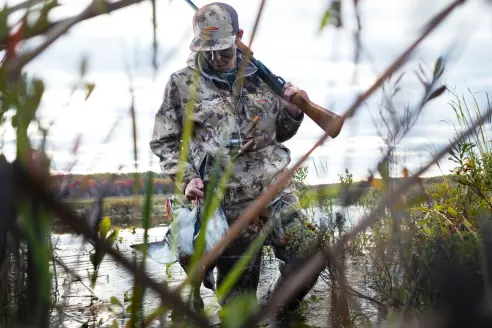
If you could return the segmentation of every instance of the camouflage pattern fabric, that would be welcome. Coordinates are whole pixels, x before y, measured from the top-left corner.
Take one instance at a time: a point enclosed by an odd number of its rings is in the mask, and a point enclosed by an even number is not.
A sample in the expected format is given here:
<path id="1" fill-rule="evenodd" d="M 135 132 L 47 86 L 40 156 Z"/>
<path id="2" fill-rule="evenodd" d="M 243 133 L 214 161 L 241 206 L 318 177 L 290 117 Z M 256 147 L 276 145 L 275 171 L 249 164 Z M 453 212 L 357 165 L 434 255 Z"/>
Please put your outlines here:
<path id="1" fill-rule="evenodd" d="M 245 209 L 271 185 L 275 182 L 291 161 L 290 152 L 282 143 L 292 138 L 297 132 L 304 118 L 304 113 L 297 117 L 292 117 L 278 97 L 256 74 L 257 69 L 251 62 L 247 62 L 243 75 L 230 84 L 213 73 L 200 52 L 192 52 L 185 67 L 170 75 L 165 87 L 162 105 L 156 114 L 150 148 L 159 159 L 162 172 L 176 182 L 182 144 L 181 139 L 187 105 L 193 110 L 189 118 L 193 121 L 193 133 L 189 146 L 188 158 L 184 166 L 184 177 L 182 183 L 177 186 L 182 195 L 189 181 L 194 178 L 202 178 L 205 184 L 210 180 L 214 163 L 222 163 L 222 168 L 230 159 L 233 150 L 226 145 L 232 140 L 239 140 L 240 144 L 254 138 L 256 146 L 237 159 L 220 204 L 231 224 Z M 303 224 L 304 218 L 299 210 L 293 182 L 289 181 L 279 192 L 276 199 L 269 203 L 261 217 L 246 230 L 241 237 L 222 254 L 217 263 L 219 284 L 248 246 L 267 220 L 276 220 L 275 226 L 266 242 L 274 248 L 275 256 L 283 261 L 284 265 L 279 268 L 284 273 L 290 270 L 299 257 L 307 239 L 302 236 L 308 231 Z M 256 291 L 259 279 L 261 252 L 247 269 L 227 299 L 247 290 Z M 298 299 L 302 298 L 314 284 L 316 280 L 307 284 Z M 238 53 L 238 67 L 242 67 L 244 58 Z M 195 102 L 194 95 L 198 98 Z"/>
<path id="2" fill-rule="evenodd" d="M 253 138 L 257 141 L 256 147 L 251 151 L 239 157 L 225 190 L 223 207 L 246 202 L 257 198 L 267 187 L 275 182 L 280 172 L 285 170 L 291 159 L 289 150 L 281 143 L 295 136 L 305 114 L 297 118 L 291 117 L 276 95 L 255 73 L 257 68 L 249 61 L 243 79 L 238 79 L 231 85 L 211 73 L 200 53 L 192 53 L 187 62 L 187 66 L 171 75 L 165 87 L 163 102 L 155 117 L 155 123 L 150 148 L 159 159 L 162 172 L 170 177 L 175 183 L 180 153 L 185 106 L 192 106 L 193 134 L 189 147 L 188 161 L 184 164 L 184 178 L 182 184 L 177 186 L 183 193 L 187 184 L 191 179 L 200 177 L 200 169 L 203 163 L 206 167 L 202 179 L 206 182 L 210 178 L 214 161 L 228 163 L 230 151 L 226 146 L 231 139 L 247 140 Z M 198 71 L 196 91 L 199 100 L 191 101 L 194 75 Z M 280 191 L 280 196 L 294 191 L 294 185 L 290 182 Z M 247 134 L 242 133 L 246 126 L 255 119 L 258 119 L 255 127 Z M 242 65 L 242 56 L 238 53 L 238 66 Z M 217 156 L 220 150 L 226 155 Z"/>
<path id="3" fill-rule="evenodd" d="M 234 45 L 236 37 L 236 34 L 239 30 L 237 14 L 231 6 L 223 3 L 219 3 L 215 2 L 207 5 L 199 9 L 195 14 L 193 20 L 193 28 L 195 36 L 190 45 L 190 50 L 195 51 L 205 51 L 220 50 L 228 48 Z"/>
<path id="4" fill-rule="evenodd" d="M 259 226 L 264 226 L 267 220 L 276 220 L 272 233 L 267 236 L 265 244 L 272 246 L 275 257 L 281 261 L 279 268 L 282 277 L 296 269 L 297 261 L 308 252 L 314 241 L 315 236 L 304 224 L 306 219 L 299 206 L 299 202 L 295 194 L 289 194 L 282 197 L 265 209 L 264 216 L 259 218 Z M 218 277 L 217 284 L 221 284 L 227 274 L 242 256 L 259 231 L 251 227 L 221 254 L 217 262 Z M 222 305 L 228 303 L 233 298 L 247 292 L 255 294 L 258 287 L 262 252 L 260 251 L 246 269 L 238 281 L 225 298 Z M 290 304 L 285 305 L 286 308 L 297 306 L 316 283 L 318 275 L 305 283 L 305 284 Z M 250 204 L 245 204 L 227 208 L 226 215 L 232 221 L 248 208 Z M 281 278 L 276 285 L 282 283 Z"/>

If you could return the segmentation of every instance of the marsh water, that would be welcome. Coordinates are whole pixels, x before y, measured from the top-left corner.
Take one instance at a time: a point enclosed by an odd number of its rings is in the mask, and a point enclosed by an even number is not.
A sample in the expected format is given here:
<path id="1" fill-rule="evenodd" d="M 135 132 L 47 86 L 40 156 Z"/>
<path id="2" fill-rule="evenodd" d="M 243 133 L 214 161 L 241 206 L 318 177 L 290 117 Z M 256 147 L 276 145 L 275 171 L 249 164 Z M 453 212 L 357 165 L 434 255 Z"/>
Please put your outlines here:
<path id="1" fill-rule="evenodd" d="M 122 308 L 111 304 L 110 300 L 113 295 L 126 307 L 129 303 L 124 302 L 125 294 L 131 295 L 134 282 L 131 274 L 107 255 L 100 266 L 97 282 L 94 289 L 90 288 L 90 274 L 93 270 L 89 256 L 92 246 L 84 241 L 81 236 L 66 233 L 52 235 L 56 254 L 67 266 L 81 277 L 83 281 L 76 281 L 59 266 L 56 267 L 56 281 L 58 293 L 58 307 L 63 310 L 53 310 L 52 326 L 56 327 L 61 320 L 65 327 L 79 327 L 87 321 L 101 323 L 102 327 L 110 327 L 116 318 L 121 328 L 127 321 L 128 317 Z M 330 288 L 322 276 L 306 298 L 307 302 L 300 311 L 300 317 L 304 327 L 330 327 Z M 146 266 L 146 270 L 150 276 L 158 281 L 166 281 L 172 289 L 181 283 L 186 275 L 177 262 L 167 269 L 165 265 L 148 260 Z M 347 277 L 351 286 L 364 294 L 371 295 L 371 291 L 367 288 L 362 275 L 369 266 L 363 258 L 354 258 L 347 261 Z M 117 244 L 119 251 L 128 259 L 132 259 L 140 254 L 135 254 L 130 245 L 143 242 L 143 229 L 121 229 L 120 234 L 121 238 Z M 272 257 L 266 256 L 262 262 L 260 282 L 257 294 L 258 299 L 261 304 L 273 277 L 277 274 L 278 262 Z M 206 311 L 218 322 L 218 312 L 220 308 L 213 293 L 202 286 L 201 291 Z M 149 312 L 159 306 L 159 298 L 154 292 L 149 291 L 145 293 L 144 302 L 145 311 Z M 371 303 L 362 299 L 357 299 L 360 313 L 372 318 L 376 315 L 376 310 Z M 158 226 L 149 230 L 149 241 L 161 240 L 167 231 L 168 226 Z M 264 327 L 272 327 L 277 326 L 272 321 L 265 323 Z M 154 320 L 153 327 L 159 326 L 159 320 Z M 187 296 L 186 289 L 182 295 Z"/>

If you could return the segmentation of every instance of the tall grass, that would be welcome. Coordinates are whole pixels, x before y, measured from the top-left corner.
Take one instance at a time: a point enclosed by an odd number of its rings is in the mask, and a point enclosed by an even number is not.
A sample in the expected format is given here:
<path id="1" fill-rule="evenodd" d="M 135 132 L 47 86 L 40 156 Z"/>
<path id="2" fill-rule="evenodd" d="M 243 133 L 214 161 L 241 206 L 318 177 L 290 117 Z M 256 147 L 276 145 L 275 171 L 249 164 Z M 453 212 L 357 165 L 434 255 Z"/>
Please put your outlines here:
<path id="1" fill-rule="evenodd" d="M 159 318 L 166 322 L 169 312 L 176 325 L 211 327 L 211 315 L 203 311 L 198 311 L 181 297 L 181 292 L 188 286 L 193 297 L 200 297 L 200 286 L 205 268 L 216 260 L 222 248 L 230 245 L 243 227 L 247 226 L 258 211 L 273 198 L 280 186 L 293 177 L 302 183 L 306 173 L 302 165 L 312 152 L 328 139 L 327 133 L 284 175 L 263 194 L 232 225 L 220 244 L 208 253 L 204 253 L 205 238 L 204 229 L 200 232 L 186 279 L 173 289 L 168 283 L 151 279 L 147 271 L 147 256 L 126 258 L 115 247 L 120 231 L 103 212 L 104 197 L 100 196 L 93 202 L 90 213 L 83 219 L 76 218 L 67 205 L 50 192 L 50 165 L 43 142 L 41 149 L 34 150 L 28 130 L 39 118 L 37 112 L 46 87 L 42 80 L 24 75 L 25 65 L 36 58 L 72 27 L 87 19 L 136 4 L 139 0 L 120 0 L 113 3 L 95 1 L 79 14 L 55 23 L 48 21 L 48 15 L 57 4 L 51 1 L 25 2 L 13 8 L 5 6 L 0 12 L 0 38 L 5 56 L 0 68 L 1 116 L 10 110 L 16 112 L 12 123 L 16 130 L 16 160 L 12 163 L 1 161 L 2 194 L 8 195 L 15 191 L 15 198 L 2 198 L 1 209 L 5 214 L 0 246 L 6 246 L 7 254 L 2 265 L 2 323 L 11 326 L 50 327 L 51 313 L 57 302 L 56 280 L 55 251 L 50 239 L 53 218 L 57 217 L 93 247 L 89 256 L 92 266 L 89 275 L 92 290 L 100 278 L 98 274 L 103 260 L 109 256 L 133 276 L 132 292 L 126 303 L 109 294 L 110 301 L 128 316 L 122 325 L 130 327 L 146 327 Z M 222 307 L 221 318 L 223 327 L 252 327 L 274 315 L 284 302 L 288 301 L 304 281 L 315 272 L 322 272 L 332 286 L 331 301 L 334 327 L 353 327 L 355 321 L 350 304 L 353 296 L 370 299 L 347 284 L 346 261 L 351 249 L 361 248 L 350 241 L 362 235 L 365 248 L 368 237 L 375 253 L 374 261 L 380 260 L 381 271 L 388 275 L 383 279 L 388 285 L 381 288 L 388 298 L 381 297 L 374 303 L 397 307 L 404 315 L 416 298 L 419 276 L 415 277 L 408 256 L 409 245 L 416 240 L 405 238 L 406 229 L 415 228 L 404 207 L 422 203 L 421 198 L 407 203 L 401 195 L 420 181 L 419 176 L 451 149 L 471 136 L 484 158 L 490 153 L 486 132 L 482 127 L 489 122 L 492 111 L 489 103 L 486 113 L 477 114 L 478 120 L 471 120 L 468 104 L 460 101 L 452 106 L 464 131 L 421 170 L 413 175 L 405 175 L 401 185 L 394 186 L 390 178 L 389 169 L 395 145 L 406 135 L 427 103 L 441 95 L 445 90 L 438 82 L 444 69 L 444 59 L 436 60 L 431 80 L 421 81 L 425 91 L 416 106 L 405 108 L 403 120 L 398 120 L 394 107 L 388 112 L 393 119 L 386 132 L 391 138 L 387 151 L 375 166 L 383 181 L 375 186 L 372 172 L 367 182 L 354 183 L 348 171 L 340 177 L 340 190 L 329 190 L 322 193 L 300 190 L 306 206 L 317 202 L 331 217 L 331 225 L 312 229 L 312 234 L 319 238 L 299 267 L 286 277 L 282 288 L 274 290 L 268 302 L 262 306 L 254 302 L 252 295 L 246 295 Z M 422 33 L 346 111 L 342 116 L 348 120 L 354 116 L 361 104 L 393 76 L 426 37 L 464 2 L 455 0 L 429 21 Z M 220 204 L 235 161 L 234 157 L 222 167 L 217 166 L 205 194 L 203 226 Z M 183 165 L 187 160 L 193 128 L 192 116 L 196 107 L 198 74 L 193 79 L 185 109 L 176 186 L 181 186 L 183 179 Z M 219 299 L 228 293 L 248 264 L 260 250 L 271 226 L 258 235 L 218 288 L 216 294 Z M 333 204 L 326 200 L 326 194 L 336 193 L 345 207 L 364 202 L 370 210 L 362 220 L 348 230 L 343 230 L 344 216 L 333 214 Z M 154 196 L 151 171 L 145 178 L 145 191 L 142 213 L 144 244 L 148 245 Z M 334 26 L 341 27 L 341 2 L 337 1 L 323 16 L 322 28 L 335 16 Z M 137 164 L 137 112 L 134 99 L 129 107 L 132 125 L 134 159 Z M 45 36 L 44 40 L 31 50 L 17 52 L 20 42 L 39 35 Z M 147 290 L 157 292 L 160 303 L 155 309 L 145 308 L 144 301 Z M 18 25 L 10 25 L 8 18 L 12 12 L 29 8 Z M 153 0 L 152 7 L 154 60 L 157 48 L 156 35 L 156 4 Z M 40 15 L 34 23 L 27 24 L 32 11 Z M 255 32 L 264 4 L 262 0 L 253 31 Z M 386 256 L 400 260 L 400 265 L 384 261 Z M 88 99 L 95 85 L 85 83 Z M 58 324 L 62 325 L 63 312 L 67 309 L 60 308 Z M 374 196 L 368 183 L 376 187 L 379 194 Z M 98 326 L 96 318 L 84 326 Z M 139 189 L 138 176 L 135 172 L 135 189 Z M 176 196 L 185 203 L 179 187 Z M 371 237 L 362 233 L 372 227 Z M 62 265 L 69 275 L 74 275 L 66 265 Z M 459 221 L 468 226 L 466 217 Z M 114 319 L 113 328 L 121 324 Z M 394 264 L 393 270 L 389 270 L 388 264 Z"/>

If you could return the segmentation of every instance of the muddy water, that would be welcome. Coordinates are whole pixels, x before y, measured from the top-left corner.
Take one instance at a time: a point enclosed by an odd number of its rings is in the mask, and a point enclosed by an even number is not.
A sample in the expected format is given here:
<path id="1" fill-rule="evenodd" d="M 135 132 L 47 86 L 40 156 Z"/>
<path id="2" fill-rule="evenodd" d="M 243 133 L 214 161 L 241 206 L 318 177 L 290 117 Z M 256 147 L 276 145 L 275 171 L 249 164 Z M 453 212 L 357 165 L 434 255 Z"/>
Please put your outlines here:
<path id="1" fill-rule="evenodd" d="M 57 267 L 57 281 L 59 293 L 58 306 L 64 306 L 64 311 L 53 311 L 53 328 L 61 319 L 66 327 L 80 327 L 82 323 L 89 321 L 102 322 L 102 326 L 110 326 L 115 318 L 119 322 L 121 328 L 128 319 L 119 307 L 110 305 L 110 298 L 114 296 L 123 303 L 125 293 L 131 295 L 133 283 L 132 276 L 124 269 L 107 256 L 100 266 L 99 275 L 95 288 L 91 292 L 89 274 L 92 270 L 92 265 L 89 259 L 89 252 L 92 248 L 91 244 L 86 244 L 80 236 L 69 234 L 55 234 L 52 241 L 56 246 L 56 255 L 71 269 L 82 277 L 82 282 L 70 281 L 71 276 L 67 275 L 61 267 Z M 305 327 L 330 327 L 330 289 L 324 279 L 320 278 L 318 282 L 307 297 L 307 301 L 300 314 Z M 184 272 L 177 263 L 173 264 L 167 273 L 165 265 L 148 260 L 147 271 L 151 277 L 159 281 L 166 280 L 171 288 L 177 286 L 185 277 Z M 135 256 L 131 244 L 143 242 L 143 229 L 137 229 L 134 233 L 128 229 L 120 231 L 121 241 L 116 244 L 125 258 L 131 259 Z M 277 262 L 269 256 L 263 262 L 259 288 L 257 295 L 260 303 L 265 295 L 271 281 L 277 272 Z M 347 275 L 351 286 L 364 293 L 369 294 L 362 277 L 365 266 L 360 260 L 350 261 L 347 270 Z M 210 290 L 202 287 L 201 292 L 207 312 L 218 322 L 217 314 L 220 308 L 214 295 Z M 150 311 L 159 305 L 159 298 L 150 290 L 145 296 L 144 302 L 146 311 Z M 161 226 L 149 230 L 149 241 L 161 240 L 169 227 Z M 375 316 L 375 309 L 369 302 L 359 299 L 360 311 L 365 314 L 371 316 Z M 264 327 L 275 327 L 274 323 L 266 323 Z M 63 312 L 63 318 L 58 317 Z M 154 326 L 158 326 L 157 319 Z"/>

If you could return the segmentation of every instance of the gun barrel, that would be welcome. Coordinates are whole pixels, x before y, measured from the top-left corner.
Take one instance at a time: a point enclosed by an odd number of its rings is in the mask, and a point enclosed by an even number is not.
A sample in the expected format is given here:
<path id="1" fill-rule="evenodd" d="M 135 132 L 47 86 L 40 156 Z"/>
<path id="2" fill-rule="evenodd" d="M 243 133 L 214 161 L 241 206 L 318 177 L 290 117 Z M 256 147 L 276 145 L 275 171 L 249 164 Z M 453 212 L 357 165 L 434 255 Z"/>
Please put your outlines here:
<path id="1" fill-rule="evenodd" d="M 310 100 L 307 94 L 304 90 L 301 90 L 292 97 L 292 102 L 296 105 L 331 137 L 336 138 L 341 131 L 344 121 L 341 116 L 314 103 Z M 245 44 L 240 41 L 238 49 L 244 54 L 248 54 L 250 61 L 258 67 L 260 77 L 279 95 L 281 95 L 283 86 L 285 84 L 285 80 L 280 77 L 275 75 L 265 66 L 260 62 L 254 58 L 253 53 Z"/>
<path id="2" fill-rule="evenodd" d="M 343 117 L 310 101 L 307 93 L 303 90 L 302 90 L 292 96 L 292 102 L 296 105 L 331 137 L 336 138 L 339 134 L 344 123 Z M 260 77 L 276 94 L 281 95 L 285 80 L 280 77 L 275 75 L 261 62 L 254 58 L 253 53 L 244 43 L 240 41 L 237 49 L 250 60 L 254 65 L 258 67 L 258 73 Z M 199 9 L 191 0 L 184 0 L 196 11 Z"/>

